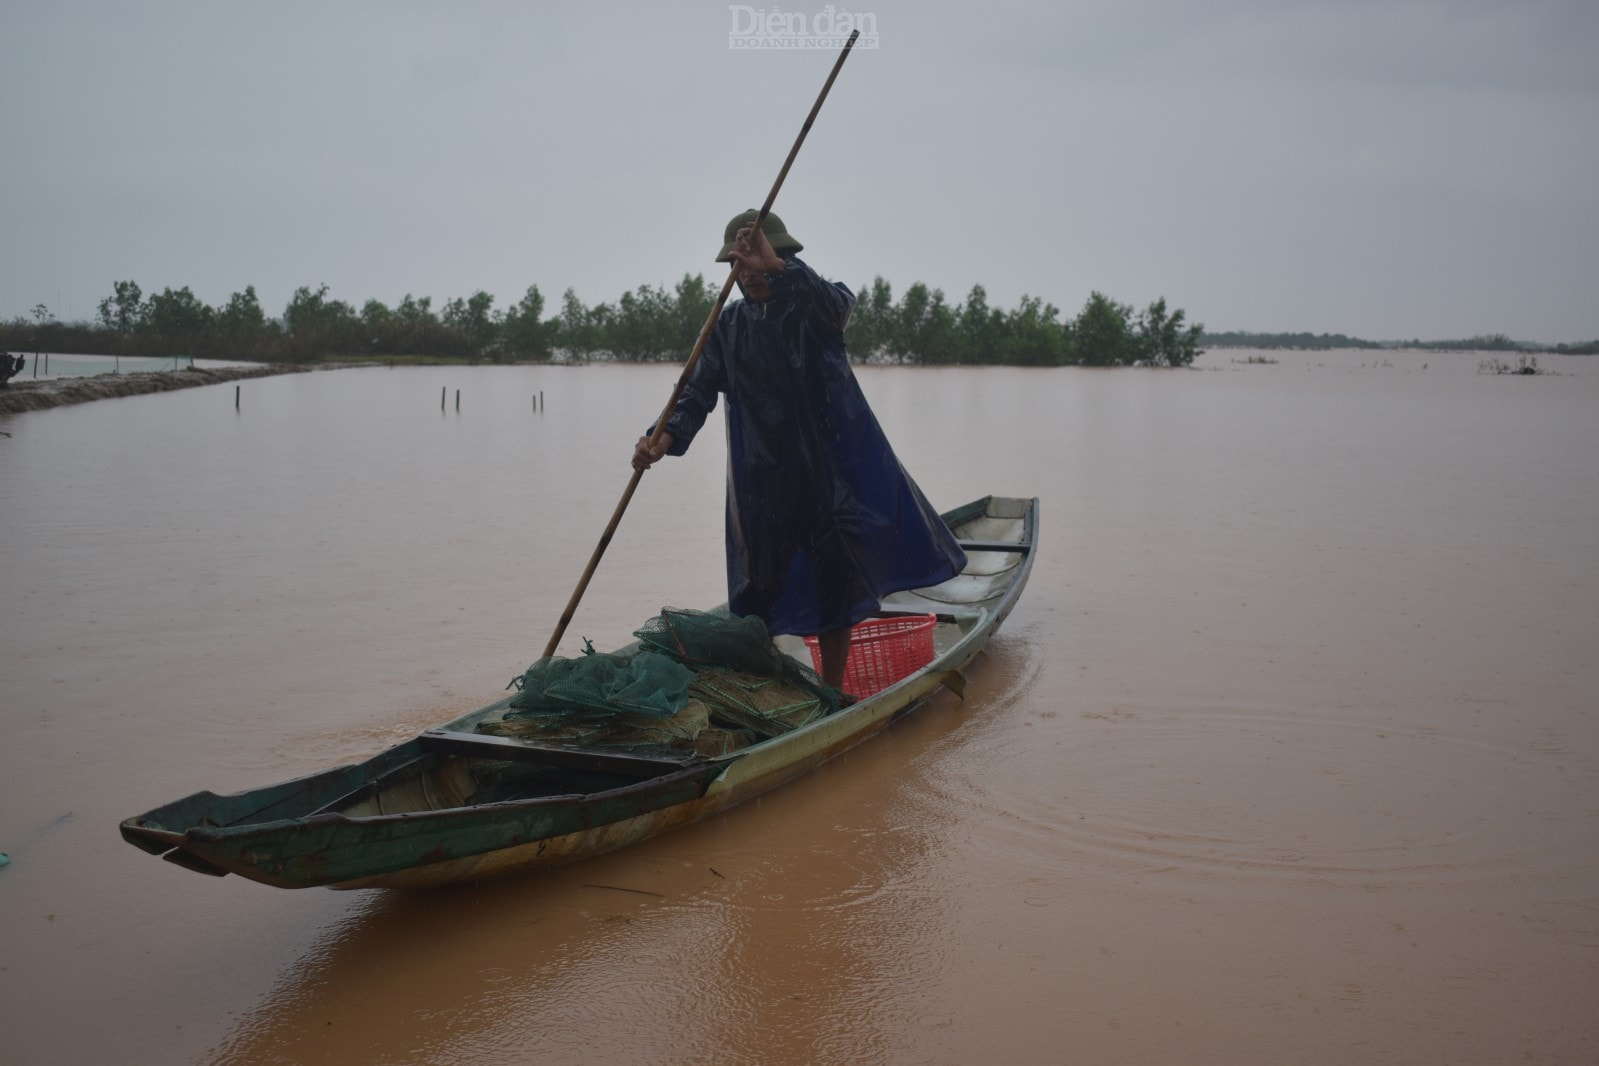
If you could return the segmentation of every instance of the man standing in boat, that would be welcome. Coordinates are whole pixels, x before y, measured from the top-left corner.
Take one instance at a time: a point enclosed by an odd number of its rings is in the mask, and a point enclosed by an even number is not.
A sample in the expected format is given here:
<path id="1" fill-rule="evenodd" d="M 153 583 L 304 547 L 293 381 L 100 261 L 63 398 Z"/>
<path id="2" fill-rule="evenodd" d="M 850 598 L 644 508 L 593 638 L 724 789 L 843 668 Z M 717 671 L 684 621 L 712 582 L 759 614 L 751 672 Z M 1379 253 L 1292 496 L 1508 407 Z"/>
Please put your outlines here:
<path id="1" fill-rule="evenodd" d="M 936 584 L 962 571 L 966 557 L 891 449 L 850 368 L 843 334 L 856 299 L 846 286 L 824 280 L 795 255 L 803 247 L 770 212 L 759 230 L 753 225 L 759 213 L 750 209 L 728 222 L 718 262 L 736 262 L 742 299 L 724 308 L 654 450 L 646 434 L 636 446 L 632 465 L 643 471 L 665 455 L 683 455 L 721 394 L 727 396 L 728 480 L 726 523 L 729 606 L 734 614 L 760 616 L 772 634 L 816 635 L 826 684 L 842 688 L 852 626 L 878 612 L 881 599 L 892 592 Z"/>

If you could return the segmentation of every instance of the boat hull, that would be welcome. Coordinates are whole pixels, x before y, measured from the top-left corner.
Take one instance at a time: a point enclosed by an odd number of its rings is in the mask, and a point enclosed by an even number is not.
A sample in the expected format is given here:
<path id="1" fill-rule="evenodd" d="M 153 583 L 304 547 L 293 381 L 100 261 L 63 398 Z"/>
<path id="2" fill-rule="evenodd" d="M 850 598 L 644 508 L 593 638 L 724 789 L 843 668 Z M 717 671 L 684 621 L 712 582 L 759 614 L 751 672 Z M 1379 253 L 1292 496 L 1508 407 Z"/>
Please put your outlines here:
<path id="1" fill-rule="evenodd" d="M 968 549 L 969 567 L 948 583 L 887 597 L 883 608 L 939 614 L 939 644 L 933 661 L 921 670 L 841 711 L 720 758 L 626 756 L 548 747 L 476 734 L 477 726 L 504 716 L 511 700 L 503 699 L 365 761 L 267 788 L 226 796 L 203 792 L 122 822 L 122 834 L 130 843 L 200 873 L 238 875 L 276 887 L 421 888 L 550 868 L 622 848 L 730 808 L 798 777 L 873 735 L 944 687 L 963 691 L 965 670 L 1018 600 L 1030 571 L 1037 530 L 1037 499 L 987 497 L 943 516 Z M 572 775 L 586 787 L 500 802 L 469 803 L 457 767 L 475 757 L 524 761 Z"/>

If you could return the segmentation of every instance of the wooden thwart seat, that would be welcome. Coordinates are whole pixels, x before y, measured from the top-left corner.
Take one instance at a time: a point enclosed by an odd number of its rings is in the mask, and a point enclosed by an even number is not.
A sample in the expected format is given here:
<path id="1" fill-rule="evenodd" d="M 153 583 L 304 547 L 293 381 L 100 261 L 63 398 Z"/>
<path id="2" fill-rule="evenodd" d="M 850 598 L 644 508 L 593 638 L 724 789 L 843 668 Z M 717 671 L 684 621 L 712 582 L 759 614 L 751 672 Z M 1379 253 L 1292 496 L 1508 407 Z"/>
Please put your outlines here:
<path id="1" fill-rule="evenodd" d="M 998 552 L 1024 554 L 1030 553 L 1031 545 L 1026 543 L 995 541 L 969 540 L 962 540 L 957 542 L 959 547 L 966 552 Z"/>

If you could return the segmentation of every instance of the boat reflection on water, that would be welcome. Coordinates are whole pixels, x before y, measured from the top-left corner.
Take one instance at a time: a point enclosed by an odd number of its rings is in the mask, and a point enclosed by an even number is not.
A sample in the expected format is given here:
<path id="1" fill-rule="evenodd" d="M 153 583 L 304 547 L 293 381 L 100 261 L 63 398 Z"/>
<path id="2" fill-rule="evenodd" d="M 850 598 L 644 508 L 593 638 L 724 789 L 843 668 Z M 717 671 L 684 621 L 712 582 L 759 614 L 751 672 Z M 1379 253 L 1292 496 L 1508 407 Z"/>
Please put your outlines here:
<path id="1" fill-rule="evenodd" d="M 279 985 L 204 1057 L 219 1064 L 276 1061 L 769 1061 L 778 1062 L 885 1061 L 907 1021 L 897 1012 L 926 984 L 937 982 L 945 929 L 959 900 L 941 891 L 940 854 L 953 825 L 946 800 L 928 786 L 929 766 L 980 734 L 1011 669 L 986 660 L 973 679 L 984 690 L 968 703 L 942 692 L 906 721 L 788 786 L 770 802 L 762 799 L 626 850 L 551 871 L 420 893 L 390 892 L 356 898 L 366 905 L 335 926 L 284 971 Z"/>

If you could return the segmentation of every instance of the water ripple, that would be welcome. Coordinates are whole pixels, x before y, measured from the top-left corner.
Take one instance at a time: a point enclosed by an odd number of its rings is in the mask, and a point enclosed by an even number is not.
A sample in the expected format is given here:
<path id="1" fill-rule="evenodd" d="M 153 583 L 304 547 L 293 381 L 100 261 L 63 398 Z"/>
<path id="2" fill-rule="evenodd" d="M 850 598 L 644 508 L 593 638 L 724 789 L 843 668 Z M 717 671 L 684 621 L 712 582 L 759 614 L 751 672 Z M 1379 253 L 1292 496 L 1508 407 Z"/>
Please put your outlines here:
<path id="1" fill-rule="evenodd" d="M 1377 890 L 1501 878 L 1580 850 L 1591 836 L 1593 819 L 1558 812 L 1571 809 L 1565 797 L 1589 776 L 1559 764 L 1570 754 L 1558 737 L 1542 736 L 1510 742 L 1427 724 L 1408 725 L 1378 716 L 1324 716 L 1267 709 L 1211 708 L 1120 708 L 1078 720 L 1074 745 L 1040 744 L 1038 733 L 1015 726 L 985 739 L 982 774 L 969 759 L 927 790 L 947 804 L 972 807 L 980 848 L 999 859 L 1067 871 L 1170 876 L 1205 880 L 1326 882 Z M 1009 774 L 991 773 L 1000 752 L 1008 757 Z"/>

